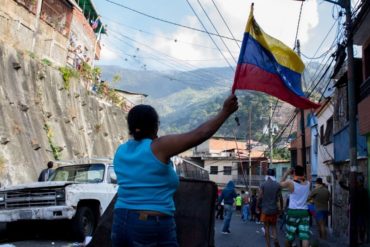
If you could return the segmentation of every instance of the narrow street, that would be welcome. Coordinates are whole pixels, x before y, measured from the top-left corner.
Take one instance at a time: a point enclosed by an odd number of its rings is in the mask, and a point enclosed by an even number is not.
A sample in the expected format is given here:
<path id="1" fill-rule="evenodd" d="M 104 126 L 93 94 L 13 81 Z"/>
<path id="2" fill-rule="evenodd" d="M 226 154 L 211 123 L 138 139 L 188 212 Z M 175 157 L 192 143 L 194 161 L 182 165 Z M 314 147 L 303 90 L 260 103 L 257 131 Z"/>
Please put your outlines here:
<path id="1" fill-rule="evenodd" d="M 240 214 L 234 212 L 230 227 L 231 234 L 226 235 L 221 233 L 223 221 L 218 219 L 215 223 L 215 243 L 216 247 L 262 247 L 266 246 L 262 230 L 262 224 L 257 224 L 254 222 L 243 222 L 240 218 Z M 57 240 L 35 239 L 37 240 L 31 240 L 6 243 L 0 243 L 0 247 L 63 247 L 72 247 L 83 246 L 78 243 L 69 242 L 61 239 Z M 313 234 L 311 242 L 312 247 L 318 246 L 323 247 L 341 247 L 348 246 L 344 243 L 336 243 L 334 237 L 330 237 L 328 241 L 322 241 L 318 242 L 315 234 L 316 230 L 312 229 Z M 279 240 L 280 246 L 284 246 L 284 233 L 279 229 Z M 362 246 L 368 246 L 367 244 Z"/>
<path id="2" fill-rule="evenodd" d="M 263 225 L 261 224 L 257 224 L 254 222 L 249 221 L 244 223 L 241 219 L 239 214 L 234 213 L 230 224 L 230 228 L 231 234 L 226 235 L 221 233 L 223 221 L 216 218 L 215 229 L 215 242 L 217 247 L 243 247 L 247 246 L 260 247 L 265 247 L 265 242 L 262 230 L 261 229 Z M 279 240 L 282 245 L 284 239 L 283 234 L 280 234 Z"/>
<path id="3" fill-rule="evenodd" d="M 231 221 L 230 228 L 231 234 L 225 235 L 221 233 L 222 225 L 223 220 L 216 220 L 215 227 L 215 242 L 217 247 L 262 247 L 266 246 L 262 230 L 262 224 L 257 224 L 254 222 L 248 222 L 244 223 L 240 218 L 239 214 L 234 213 Z M 348 246 L 344 243 L 339 243 L 335 242 L 335 238 L 331 237 L 326 241 L 317 241 L 316 231 L 314 227 L 311 231 L 313 235 L 310 242 L 312 247 L 318 246 L 321 247 L 341 247 Z M 279 228 L 278 230 L 278 235 L 280 246 L 284 246 L 284 234 Z M 280 221 L 277 226 L 280 228 Z"/>

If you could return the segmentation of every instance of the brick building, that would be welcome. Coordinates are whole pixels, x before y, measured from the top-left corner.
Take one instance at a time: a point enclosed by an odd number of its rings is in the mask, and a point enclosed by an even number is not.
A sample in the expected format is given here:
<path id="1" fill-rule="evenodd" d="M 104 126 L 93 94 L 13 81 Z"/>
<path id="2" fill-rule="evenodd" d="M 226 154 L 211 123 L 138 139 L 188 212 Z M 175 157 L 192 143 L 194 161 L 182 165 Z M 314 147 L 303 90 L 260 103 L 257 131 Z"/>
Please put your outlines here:
<path id="1" fill-rule="evenodd" d="M 89 63 L 100 57 L 100 51 L 99 34 L 107 32 L 101 21 L 95 29 L 92 28 L 92 22 L 98 18 L 97 12 L 91 0 L 80 0 L 77 2 L 73 0 L 10 0 L 3 2 L 0 6 L 0 41 L 7 43 L 23 51 L 28 51 L 32 56 L 36 56 L 42 59 L 46 59 L 58 65 L 65 65 L 68 63 L 73 66 L 77 57 Z"/>

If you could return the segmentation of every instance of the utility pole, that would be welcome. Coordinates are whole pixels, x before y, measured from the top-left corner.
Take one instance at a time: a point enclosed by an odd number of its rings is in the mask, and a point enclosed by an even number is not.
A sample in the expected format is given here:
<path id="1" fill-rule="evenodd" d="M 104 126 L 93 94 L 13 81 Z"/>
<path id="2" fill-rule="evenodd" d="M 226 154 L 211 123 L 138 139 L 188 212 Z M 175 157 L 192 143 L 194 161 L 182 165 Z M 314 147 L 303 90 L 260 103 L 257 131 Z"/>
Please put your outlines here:
<path id="1" fill-rule="evenodd" d="M 347 49 L 347 77 L 348 83 L 347 87 L 348 101 L 349 125 L 349 148 L 350 170 L 350 226 L 349 237 L 350 247 L 357 246 L 357 236 L 356 213 L 354 209 L 358 206 L 354 204 L 357 202 L 353 200 L 356 189 L 356 182 L 359 171 L 357 161 L 357 130 L 356 126 L 357 102 L 355 91 L 354 70 L 353 40 L 352 25 L 352 21 L 351 0 L 323 0 L 334 4 L 338 5 L 345 10 L 346 20 L 346 27 Z M 301 1 L 306 1 L 304 0 L 298 0 Z"/>
<path id="2" fill-rule="evenodd" d="M 357 105 L 357 101 L 355 92 L 354 69 L 353 41 L 352 25 L 351 0 L 341 0 L 340 3 L 341 7 L 345 9 L 346 19 L 347 52 L 347 77 L 348 83 L 347 90 L 348 94 L 349 128 L 349 145 L 350 151 L 349 155 L 350 161 L 350 225 L 350 246 L 352 247 L 357 246 L 357 227 L 356 218 L 357 212 L 354 210 L 359 206 L 354 204 L 357 202 L 353 199 L 356 189 L 356 182 L 358 173 L 357 154 L 357 132 L 356 125 Z"/>
<path id="3" fill-rule="evenodd" d="M 269 142 L 270 160 L 269 165 L 270 169 L 272 167 L 273 157 L 273 135 L 272 130 L 273 132 L 272 126 L 273 128 L 272 122 L 273 112 L 272 107 L 272 103 L 270 99 L 270 107 L 269 105 L 270 110 L 269 127 Z"/>
<path id="4" fill-rule="evenodd" d="M 251 184 L 252 174 L 251 176 L 252 171 L 251 154 L 252 149 L 251 138 L 251 121 L 252 123 L 251 115 L 252 107 L 250 107 L 249 112 L 249 140 L 248 144 L 249 158 L 249 184 L 248 188 L 249 194 L 250 197 L 252 192 L 251 189 Z"/>
<path id="5" fill-rule="evenodd" d="M 302 160 L 302 165 L 304 169 L 305 175 L 307 172 L 306 168 L 307 169 L 306 152 L 306 148 L 305 129 L 305 111 L 302 109 L 300 109 L 300 113 L 301 117 L 300 119 L 300 123 L 302 146 L 301 152 Z M 300 43 L 299 39 L 297 39 L 296 44 L 297 52 L 299 56 L 301 56 Z"/>

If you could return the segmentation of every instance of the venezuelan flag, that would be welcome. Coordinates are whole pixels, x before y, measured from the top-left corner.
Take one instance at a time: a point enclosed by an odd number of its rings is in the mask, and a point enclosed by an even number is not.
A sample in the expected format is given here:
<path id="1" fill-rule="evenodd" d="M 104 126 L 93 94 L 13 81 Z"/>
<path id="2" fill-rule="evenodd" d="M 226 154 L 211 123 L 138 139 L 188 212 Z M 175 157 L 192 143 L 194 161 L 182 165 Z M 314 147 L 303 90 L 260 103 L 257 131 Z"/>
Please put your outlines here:
<path id="1" fill-rule="evenodd" d="M 234 93 L 236 89 L 244 89 L 260 91 L 276 97 L 297 107 L 302 109 L 317 108 L 319 105 L 311 101 L 305 97 L 301 87 L 301 75 L 304 70 L 304 64 L 298 55 L 291 49 L 280 41 L 263 32 L 255 20 L 253 14 L 253 4 L 250 13 L 246 28 L 236 71 L 232 90 Z"/>

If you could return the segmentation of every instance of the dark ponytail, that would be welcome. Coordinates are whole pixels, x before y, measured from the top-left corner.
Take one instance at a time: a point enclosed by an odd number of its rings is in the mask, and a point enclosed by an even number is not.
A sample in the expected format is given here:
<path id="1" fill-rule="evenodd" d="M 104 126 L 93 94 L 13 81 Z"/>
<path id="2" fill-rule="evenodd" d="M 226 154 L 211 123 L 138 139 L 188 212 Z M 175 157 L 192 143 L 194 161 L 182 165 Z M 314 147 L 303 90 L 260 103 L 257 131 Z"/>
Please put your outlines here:
<path id="1" fill-rule="evenodd" d="M 153 107 L 149 105 L 136 105 L 129 111 L 127 119 L 129 131 L 129 134 L 132 135 L 135 140 L 139 140 L 147 138 L 152 138 L 155 136 L 158 129 L 159 118 L 157 113 Z"/>

